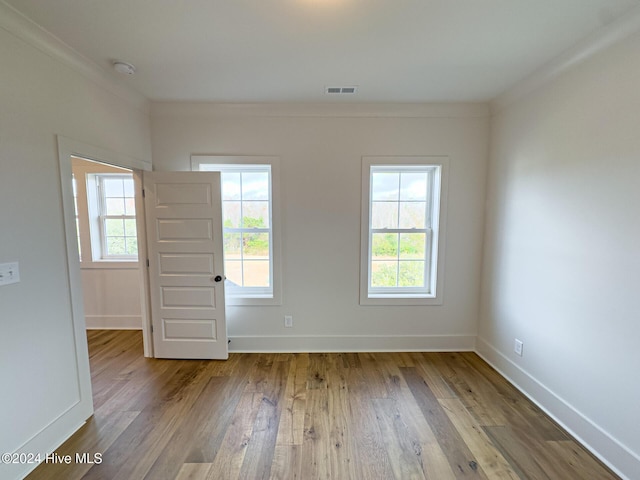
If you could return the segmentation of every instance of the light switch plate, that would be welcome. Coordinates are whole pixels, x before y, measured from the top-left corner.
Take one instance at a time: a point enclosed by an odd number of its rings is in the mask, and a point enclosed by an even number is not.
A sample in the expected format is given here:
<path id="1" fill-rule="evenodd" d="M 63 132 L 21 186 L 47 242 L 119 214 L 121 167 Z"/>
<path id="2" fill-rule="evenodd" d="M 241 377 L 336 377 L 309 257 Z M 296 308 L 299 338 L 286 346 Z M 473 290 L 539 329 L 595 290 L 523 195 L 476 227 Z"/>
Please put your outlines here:
<path id="1" fill-rule="evenodd" d="M 19 262 L 12 262 L 10 263 L 6 263 L 0 264 L 0 286 L 2 286 L 17 283 L 20 281 L 19 268 Z"/>

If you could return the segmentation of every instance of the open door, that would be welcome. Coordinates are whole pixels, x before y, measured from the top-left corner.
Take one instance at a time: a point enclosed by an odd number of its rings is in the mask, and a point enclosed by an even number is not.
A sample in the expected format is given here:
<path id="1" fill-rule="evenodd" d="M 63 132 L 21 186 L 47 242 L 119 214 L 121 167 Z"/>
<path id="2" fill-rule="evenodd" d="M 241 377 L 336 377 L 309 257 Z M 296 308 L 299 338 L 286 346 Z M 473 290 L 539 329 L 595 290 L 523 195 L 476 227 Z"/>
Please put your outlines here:
<path id="1" fill-rule="evenodd" d="M 220 185 L 220 174 L 216 172 L 145 172 L 143 177 L 147 240 L 149 263 L 148 267 L 154 352 L 155 358 L 206 359 L 228 359 L 228 353 L 225 314 L 222 220 Z"/>

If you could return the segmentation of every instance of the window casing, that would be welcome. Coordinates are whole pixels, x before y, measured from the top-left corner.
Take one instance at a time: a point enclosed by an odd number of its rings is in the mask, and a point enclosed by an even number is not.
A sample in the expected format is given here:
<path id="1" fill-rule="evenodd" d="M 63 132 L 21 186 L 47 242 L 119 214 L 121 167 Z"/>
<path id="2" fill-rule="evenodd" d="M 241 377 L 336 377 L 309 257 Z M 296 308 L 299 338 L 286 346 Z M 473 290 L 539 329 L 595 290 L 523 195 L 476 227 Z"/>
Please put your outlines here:
<path id="1" fill-rule="evenodd" d="M 274 197 L 277 174 L 277 158 L 271 157 L 192 156 L 192 170 L 221 172 L 224 253 L 224 261 L 226 281 L 225 286 L 227 302 L 232 305 L 267 305 L 280 303 L 280 273 L 279 264 L 277 204 Z"/>
<path id="2" fill-rule="evenodd" d="M 361 266 L 361 304 L 405 304 L 409 305 L 442 304 L 442 296 L 438 273 L 442 267 L 443 255 L 439 246 L 443 233 L 441 229 L 443 179 L 447 165 L 446 158 L 440 157 L 363 157 L 362 251 Z"/>

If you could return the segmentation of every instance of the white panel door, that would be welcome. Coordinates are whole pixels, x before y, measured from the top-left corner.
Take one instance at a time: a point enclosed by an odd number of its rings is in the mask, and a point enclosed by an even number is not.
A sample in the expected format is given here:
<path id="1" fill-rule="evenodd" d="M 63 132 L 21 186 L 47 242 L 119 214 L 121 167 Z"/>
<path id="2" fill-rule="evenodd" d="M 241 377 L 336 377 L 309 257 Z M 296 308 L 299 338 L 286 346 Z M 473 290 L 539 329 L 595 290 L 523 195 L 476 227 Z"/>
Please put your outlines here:
<path id="1" fill-rule="evenodd" d="M 222 222 L 220 186 L 220 174 L 216 172 L 144 172 L 145 212 L 149 262 L 149 277 L 153 333 L 154 357 L 161 358 L 204 359 L 228 359 L 228 354 L 225 315 Z"/>

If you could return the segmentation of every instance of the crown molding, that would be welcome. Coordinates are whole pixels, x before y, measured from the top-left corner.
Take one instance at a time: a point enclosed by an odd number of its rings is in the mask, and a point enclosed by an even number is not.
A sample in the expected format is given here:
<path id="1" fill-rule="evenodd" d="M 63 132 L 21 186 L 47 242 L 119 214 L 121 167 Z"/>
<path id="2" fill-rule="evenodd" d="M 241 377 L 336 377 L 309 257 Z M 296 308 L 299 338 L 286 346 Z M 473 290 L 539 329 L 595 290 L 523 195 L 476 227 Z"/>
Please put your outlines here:
<path id="1" fill-rule="evenodd" d="M 489 105 L 485 103 L 419 103 L 413 104 L 403 103 L 254 103 L 175 102 L 153 101 L 151 105 L 151 115 L 160 117 L 165 115 L 210 116 L 234 116 L 277 117 L 378 118 L 455 118 L 486 117 L 490 115 Z"/>
<path id="2" fill-rule="evenodd" d="M 150 107 L 148 99 L 133 89 L 110 78 L 105 70 L 38 25 L 11 6 L 0 0 L 0 27 L 48 56 L 71 68 L 89 80 L 139 109 L 148 112 Z"/>
<path id="3" fill-rule="evenodd" d="M 491 109 L 495 113 L 530 93 L 546 85 L 577 65 L 635 33 L 640 32 L 640 6 L 632 8 L 629 12 L 597 30 L 564 52 L 545 64 L 530 75 L 502 93 L 491 101 Z"/>

